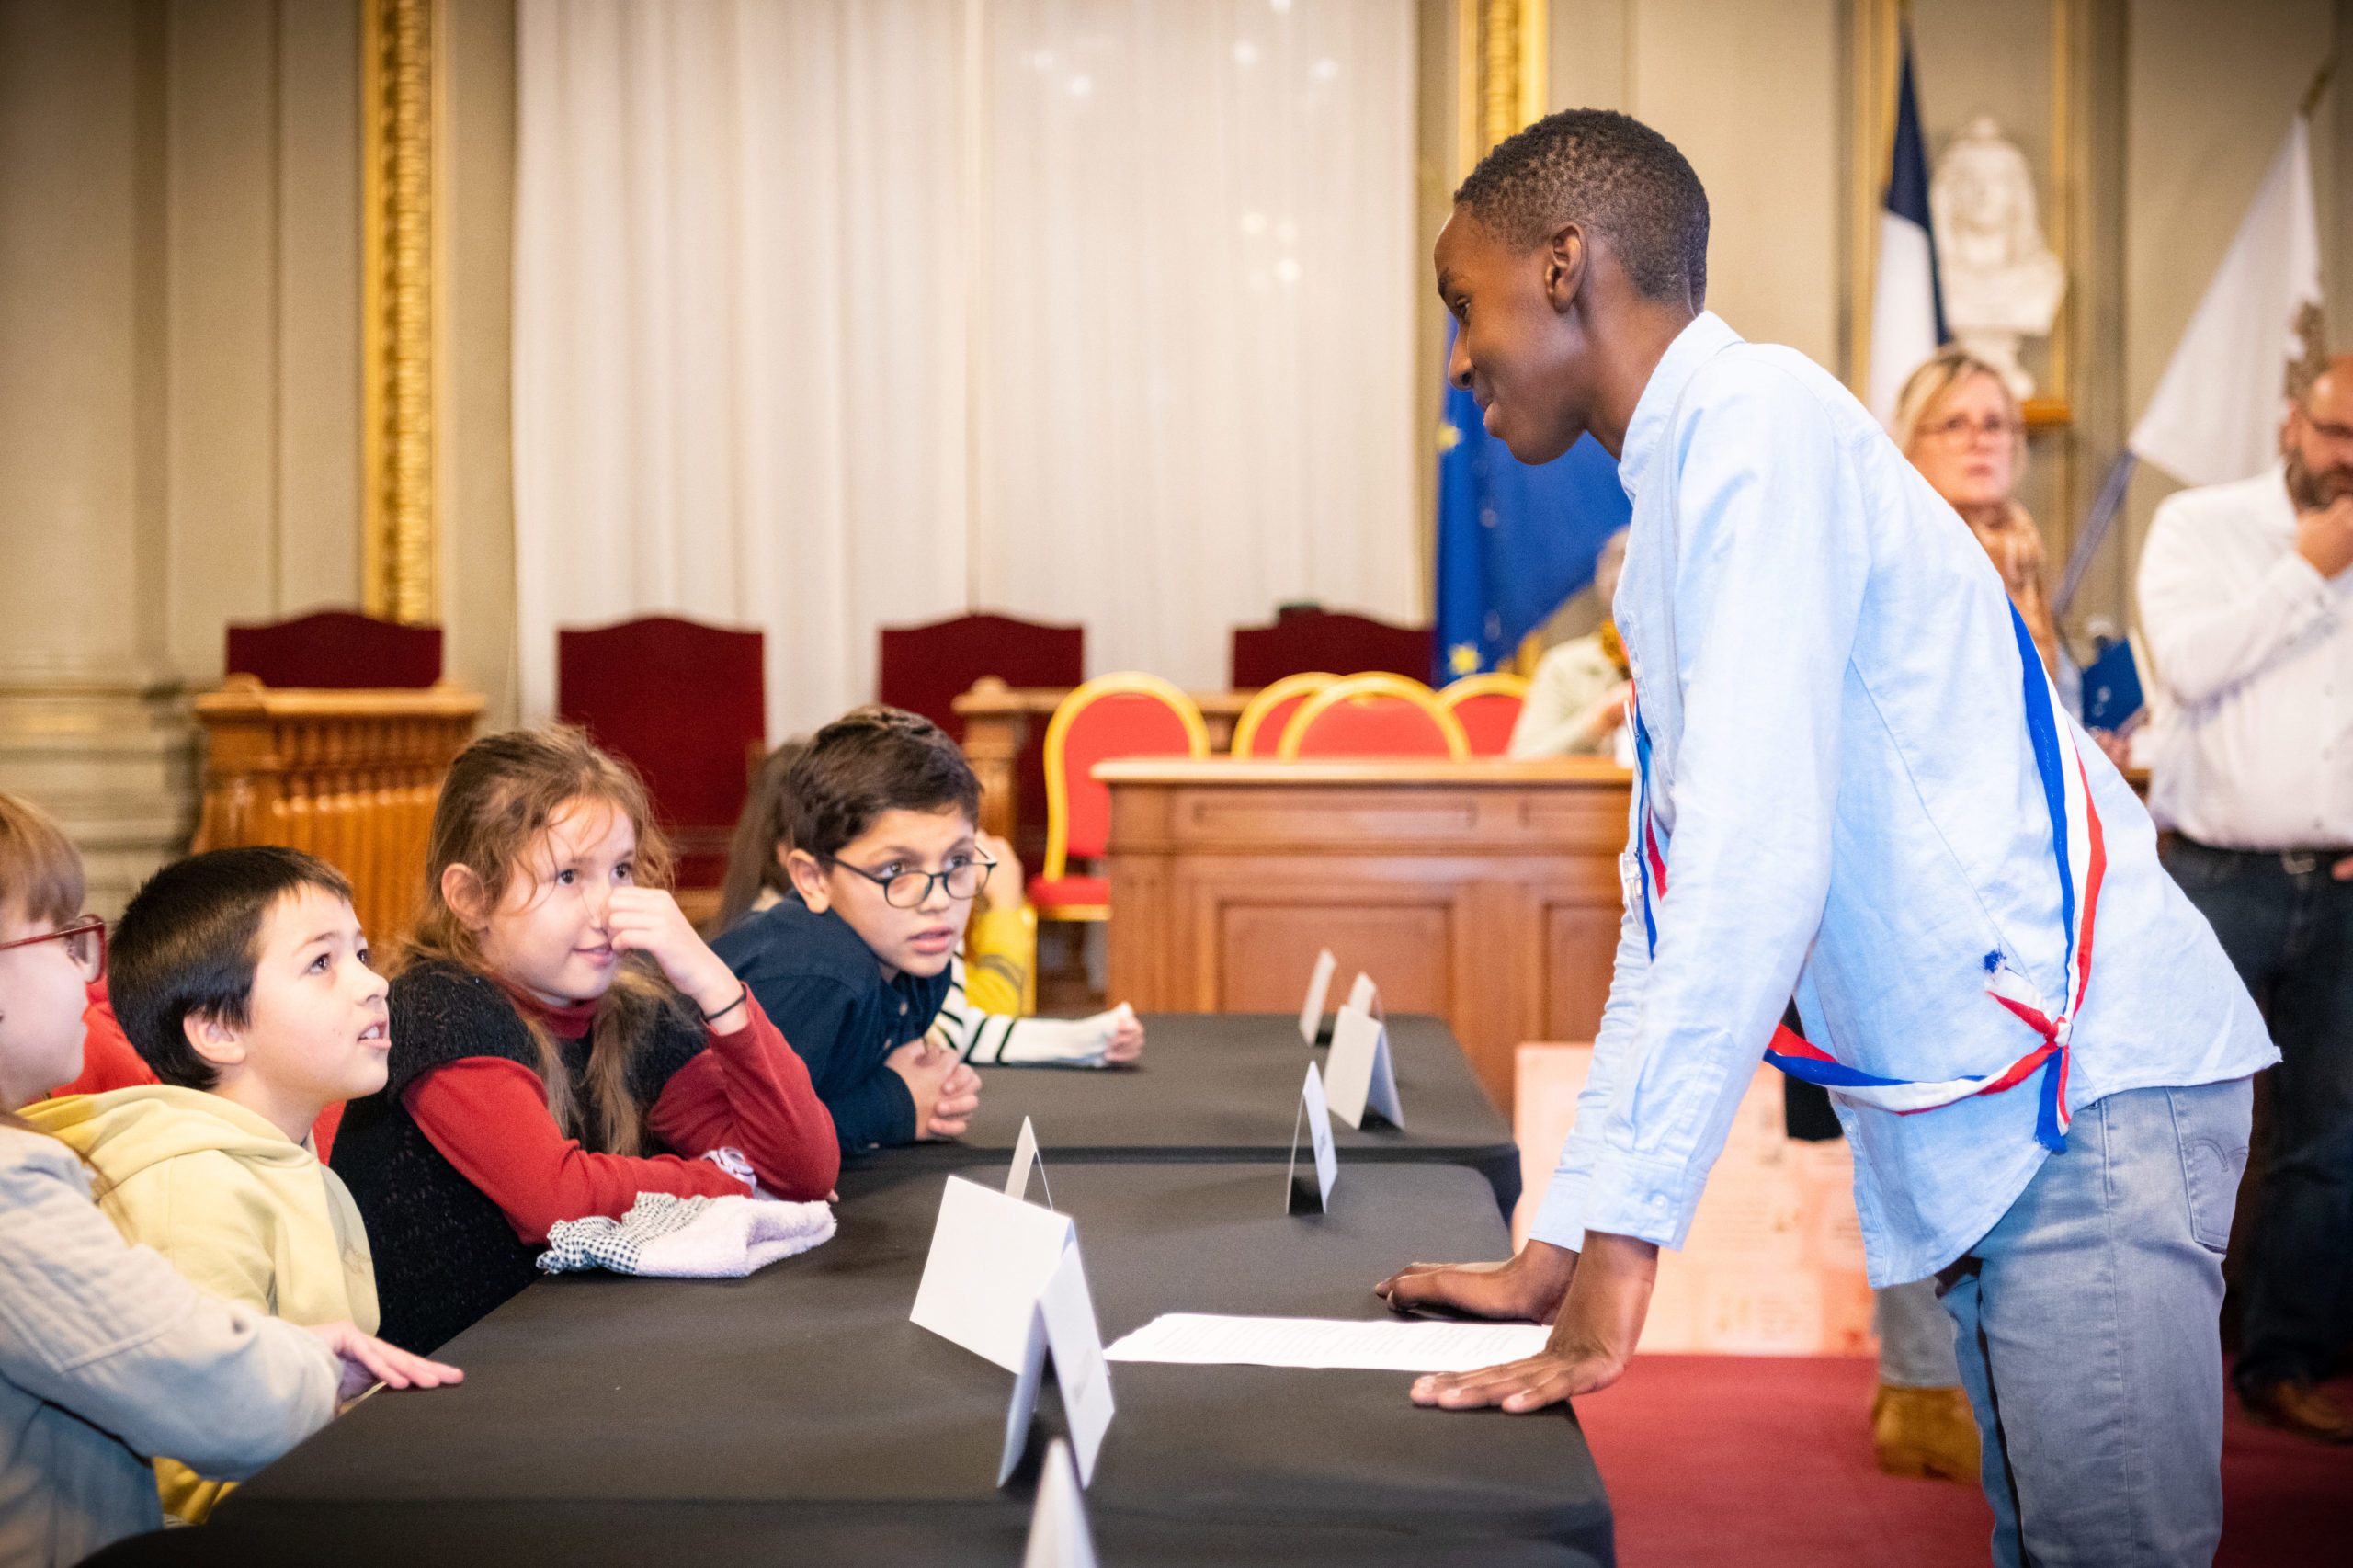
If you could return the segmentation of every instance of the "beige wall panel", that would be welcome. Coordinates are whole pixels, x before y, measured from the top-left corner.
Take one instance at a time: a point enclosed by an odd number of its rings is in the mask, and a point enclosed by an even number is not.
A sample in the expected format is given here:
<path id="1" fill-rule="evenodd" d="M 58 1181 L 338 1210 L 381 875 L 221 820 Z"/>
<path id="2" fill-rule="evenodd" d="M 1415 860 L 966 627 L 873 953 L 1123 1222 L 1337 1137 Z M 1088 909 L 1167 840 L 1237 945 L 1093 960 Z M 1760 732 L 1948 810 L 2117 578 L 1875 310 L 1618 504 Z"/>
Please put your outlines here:
<path id="1" fill-rule="evenodd" d="M 360 597 L 360 485 L 358 12 L 350 1 L 278 0 L 278 238 L 280 290 L 277 371 L 280 391 L 277 524 L 279 535 L 276 609 L 289 615 L 320 606 L 353 607 Z"/>
<path id="2" fill-rule="evenodd" d="M 1548 8 L 1547 112 L 1574 108 L 1626 109 L 1631 72 L 1631 15 L 1637 0 L 1552 0 Z"/>
<path id="3" fill-rule="evenodd" d="M 137 606 L 136 510 L 139 500 L 138 197 L 138 26 L 133 5 L 96 0 L 85 5 L 0 5 L 0 531 L 7 570 L 0 573 L 0 680 L 75 677 L 134 681 L 153 661 Z"/>
<path id="4" fill-rule="evenodd" d="M 440 538 L 446 673 L 488 699 L 482 724 L 486 731 L 517 723 L 519 704 L 517 657 L 511 398 L 513 222 L 515 148 L 515 9 L 512 0 L 449 0 L 445 32 L 448 97 L 435 173 L 447 181 L 444 264 L 449 283 L 437 355 L 441 391 Z"/>
<path id="5" fill-rule="evenodd" d="M 2134 0 L 2127 37 L 2127 175 L 2124 381 L 2128 421 L 2142 413 L 2266 170 L 2316 68 L 2331 49 L 2337 7 L 2326 0 L 2246 0 L 2222 6 L 2198 0 Z M 2124 598 L 2121 574 L 2134 563 L 2156 503 L 2178 487 L 2171 478 L 2144 463 L 2131 486 L 2122 555 L 2111 546 L 2103 563 L 2113 597 Z M 2316 198 L 2323 235 L 2340 232 L 2347 206 L 2325 104 L 2314 137 Z M 2326 279 L 2336 339 L 2344 343 L 2349 300 L 2341 270 Z"/>
<path id="6" fill-rule="evenodd" d="M 278 109 L 274 0 L 209 0 L 172 6 L 167 33 L 167 373 L 168 651 L 180 675 L 195 687 L 217 684 L 223 665 L 222 629 L 227 619 L 268 619 L 278 607 Z"/>
<path id="7" fill-rule="evenodd" d="M 1840 9 L 1836 0 L 1781 0 L 1766 6 L 1741 0 L 1642 0 L 1635 7 L 1630 111 L 1677 142 L 1707 187 L 1711 212 L 1708 305 L 1751 340 L 1787 344 L 1836 370 L 1839 311 Z"/>

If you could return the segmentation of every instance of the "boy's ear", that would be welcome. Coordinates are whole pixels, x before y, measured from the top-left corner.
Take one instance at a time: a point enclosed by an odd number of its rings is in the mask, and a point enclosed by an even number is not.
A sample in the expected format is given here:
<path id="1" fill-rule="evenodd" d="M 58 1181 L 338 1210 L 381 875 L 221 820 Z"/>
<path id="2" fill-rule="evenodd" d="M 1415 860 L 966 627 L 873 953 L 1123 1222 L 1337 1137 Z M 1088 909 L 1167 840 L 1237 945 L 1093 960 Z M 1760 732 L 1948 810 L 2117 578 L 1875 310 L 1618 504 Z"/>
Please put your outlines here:
<path id="1" fill-rule="evenodd" d="M 188 1043 L 199 1059 L 217 1068 L 240 1066 L 245 1059 L 246 1051 L 239 1034 L 216 1015 L 199 1011 L 190 1011 L 183 1016 L 182 1028 Z"/>
<path id="2" fill-rule="evenodd" d="M 813 913 L 823 914 L 830 908 L 830 883 L 820 862 L 809 852 L 796 848 L 781 852 L 782 862 L 794 886 Z"/>
<path id="3" fill-rule="evenodd" d="M 443 869 L 439 888 L 441 897 L 469 930 L 479 931 L 489 926 L 489 902 L 482 880 L 471 868 L 460 863 L 453 863 Z"/>
<path id="4" fill-rule="evenodd" d="M 1557 313 L 1565 313 L 1574 302 L 1593 263 L 1588 237 L 1580 224 L 1570 222 L 1554 232 L 1547 242 L 1544 264 L 1544 284 L 1548 301 Z"/>

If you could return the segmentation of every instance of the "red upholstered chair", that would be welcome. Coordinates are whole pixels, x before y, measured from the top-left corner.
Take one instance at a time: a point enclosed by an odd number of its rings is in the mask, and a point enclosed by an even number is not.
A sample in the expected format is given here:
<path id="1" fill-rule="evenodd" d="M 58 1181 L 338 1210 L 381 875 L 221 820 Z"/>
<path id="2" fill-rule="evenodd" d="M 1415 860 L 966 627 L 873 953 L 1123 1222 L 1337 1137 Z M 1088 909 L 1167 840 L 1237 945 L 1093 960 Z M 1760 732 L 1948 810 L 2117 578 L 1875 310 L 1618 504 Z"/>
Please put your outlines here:
<path id="1" fill-rule="evenodd" d="M 1236 628 L 1232 634 L 1231 675 L 1233 689 L 1249 689 L 1267 687 L 1288 675 L 1324 670 L 1392 673 L 1418 680 L 1427 678 L 1433 668 L 1433 640 L 1429 628 L 1401 627 L 1354 614 L 1326 612 L 1314 606 L 1284 608 L 1273 627 Z"/>
<path id="2" fill-rule="evenodd" d="M 952 701 L 983 677 L 993 676 L 1016 687 L 1075 687 L 1085 679 L 1085 628 L 1038 623 L 982 612 L 913 628 L 885 628 L 880 632 L 879 700 L 931 719 L 961 744 L 965 721 L 952 710 Z M 1048 821 L 1042 734 L 1033 727 L 1015 765 L 1020 825 L 1042 831 Z"/>
<path id="3" fill-rule="evenodd" d="M 1236 719 L 1230 747 L 1232 756 L 1246 759 L 1257 756 L 1272 756 L 1291 717 L 1313 694 L 1341 678 L 1332 673 L 1316 671 L 1285 676 L 1258 691 L 1245 705 Z"/>
<path id="4" fill-rule="evenodd" d="M 1210 753 L 1206 726 L 1197 706 L 1181 689 L 1156 676 L 1134 672 L 1104 676 L 1076 687 L 1059 706 L 1048 726 L 1045 742 L 1046 785 L 1050 812 L 1048 845 L 1042 869 L 1029 883 L 1029 895 L 1042 920 L 1104 920 L 1109 915 L 1109 891 L 1107 878 L 1071 872 L 1071 860 L 1097 858 L 1106 852 L 1110 824 L 1108 787 L 1090 776 L 1094 764 L 1115 757 L 1167 756 L 1202 757 Z"/>
<path id="5" fill-rule="evenodd" d="M 1284 760 L 1324 756 L 1440 756 L 1465 761 L 1471 753 L 1461 724 L 1423 684 L 1388 673 L 1367 673 L 1333 683 L 1313 695 L 1293 717 L 1281 740 L 1278 755 Z"/>
<path id="6" fill-rule="evenodd" d="M 226 634 L 226 674 L 250 674 L 267 687 L 346 689 L 431 687 L 440 679 L 443 666 L 443 634 L 439 627 L 405 625 L 342 610 L 324 610 L 289 620 L 257 625 L 230 625 Z"/>
<path id="7" fill-rule="evenodd" d="M 659 820 L 677 851 L 676 882 L 683 889 L 712 889 L 723 879 L 728 838 L 748 794 L 748 761 L 765 750 L 764 638 L 760 632 L 733 631 L 657 616 L 592 630 L 564 630 L 558 632 L 558 709 L 563 721 L 583 725 L 600 746 L 630 761 L 645 779 Z"/>
<path id="8" fill-rule="evenodd" d="M 1504 756 L 1531 683 L 1520 676 L 1501 671 L 1468 676 L 1450 683 L 1438 692 L 1438 701 L 1461 725 L 1472 756 Z"/>

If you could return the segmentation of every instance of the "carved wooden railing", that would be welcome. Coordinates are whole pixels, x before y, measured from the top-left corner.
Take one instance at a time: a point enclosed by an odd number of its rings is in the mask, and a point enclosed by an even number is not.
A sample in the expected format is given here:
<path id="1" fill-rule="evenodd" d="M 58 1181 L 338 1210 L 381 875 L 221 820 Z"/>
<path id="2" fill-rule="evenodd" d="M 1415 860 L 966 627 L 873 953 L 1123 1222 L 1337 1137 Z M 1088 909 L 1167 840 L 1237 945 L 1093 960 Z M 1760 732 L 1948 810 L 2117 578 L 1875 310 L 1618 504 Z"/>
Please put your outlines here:
<path id="1" fill-rule="evenodd" d="M 484 704 L 482 696 L 447 683 L 422 689 L 267 688 L 250 676 L 232 675 L 222 689 L 199 696 L 195 705 L 208 739 L 203 806 L 193 850 L 268 843 L 303 849 L 338 868 L 354 884 L 356 911 L 372 943 L 381 949 L 409 929 L 423 886 L 429 820 L 451 759 L 466 745 Z"/>

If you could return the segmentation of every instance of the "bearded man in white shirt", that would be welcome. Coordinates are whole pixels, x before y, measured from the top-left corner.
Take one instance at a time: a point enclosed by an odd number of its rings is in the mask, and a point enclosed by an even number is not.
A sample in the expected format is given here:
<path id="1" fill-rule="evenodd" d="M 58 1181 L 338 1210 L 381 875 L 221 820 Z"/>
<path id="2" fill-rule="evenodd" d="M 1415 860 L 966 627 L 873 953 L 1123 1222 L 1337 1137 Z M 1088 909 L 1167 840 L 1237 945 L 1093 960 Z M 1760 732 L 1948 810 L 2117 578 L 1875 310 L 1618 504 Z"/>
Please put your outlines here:
<path id="1" fill-rule="evenodd" d="M 2172 709 L 2153 780 L 2152 811 L 2177 832 L 2165 865 L 2211 923 L 2248 987 L 2263 1005 L 2281 1059 L 2267 1112 L 2268 1166 L 2244 1293 L 2244 1346 L 2234 1374 L 2244 1404 L 2256 1420 L 2325 1442 L 2353 1443 L 2353 1415 L 2313 1386 L 2334 1372 L 2353 1325 L 2353 355 L 2337 358 L 2291 406 L 2281 434 L 2282 462 L 2253 479 L 2177 494 L 2157 509 L 2138 579 L 2142 624 Z"/>

